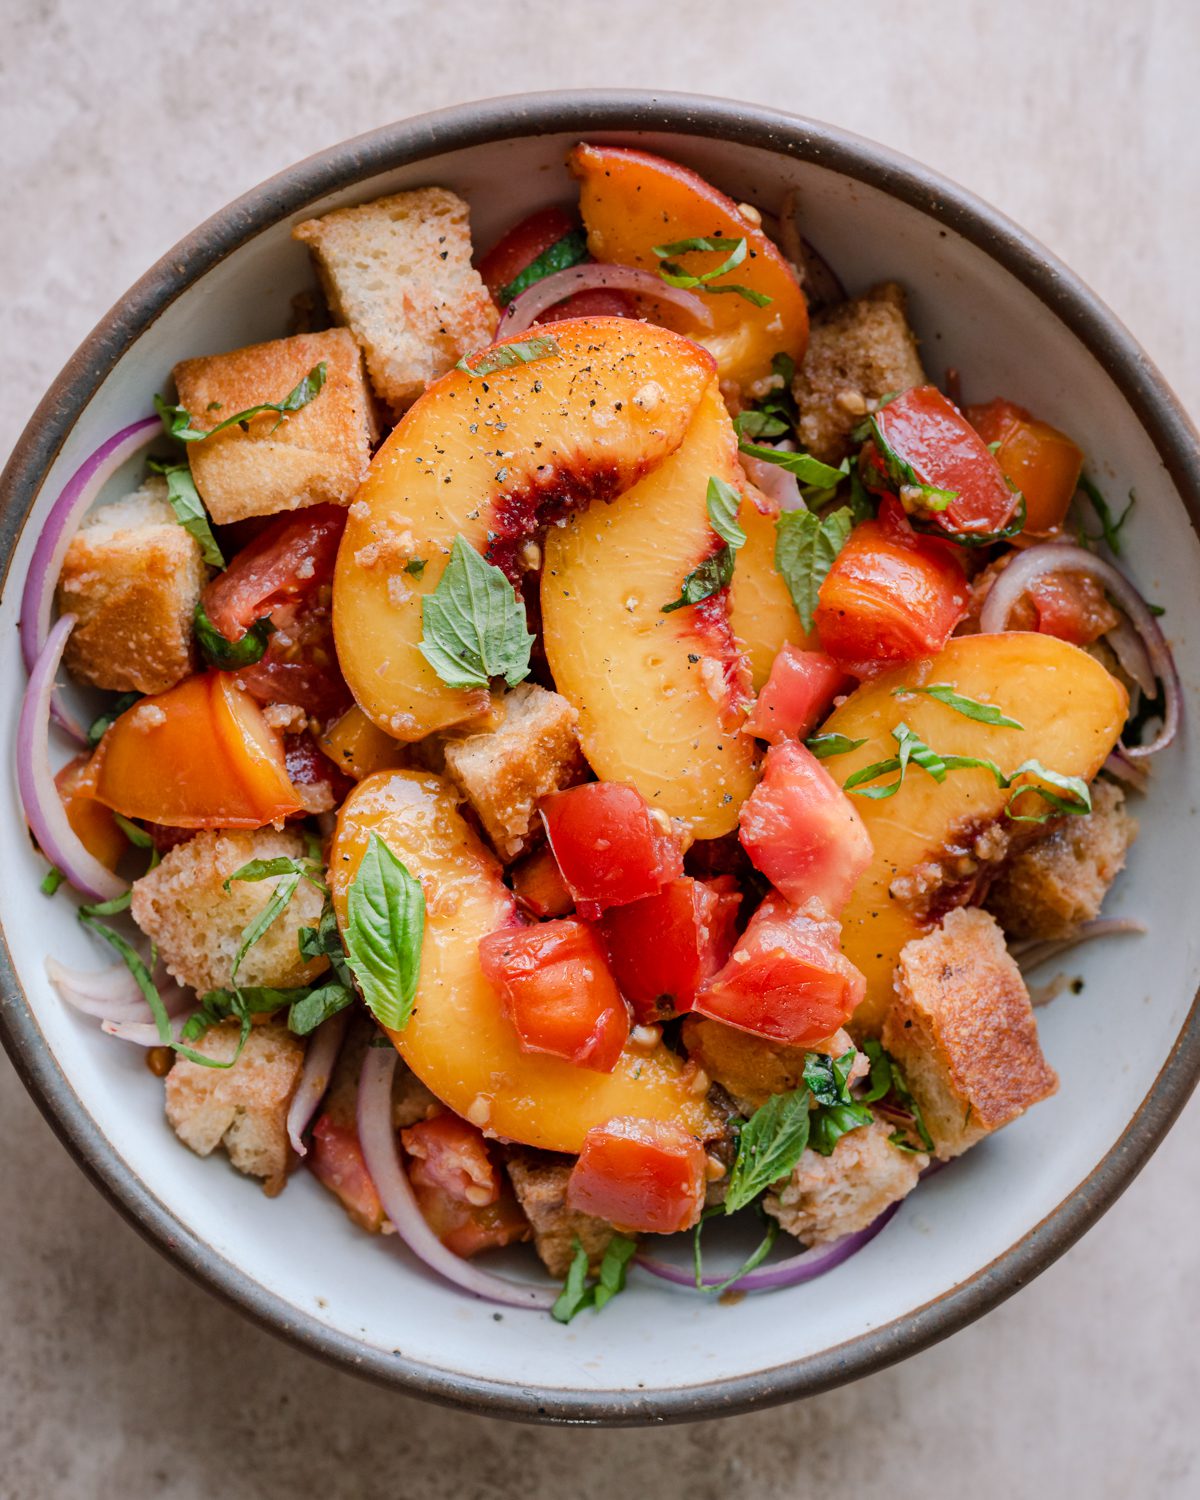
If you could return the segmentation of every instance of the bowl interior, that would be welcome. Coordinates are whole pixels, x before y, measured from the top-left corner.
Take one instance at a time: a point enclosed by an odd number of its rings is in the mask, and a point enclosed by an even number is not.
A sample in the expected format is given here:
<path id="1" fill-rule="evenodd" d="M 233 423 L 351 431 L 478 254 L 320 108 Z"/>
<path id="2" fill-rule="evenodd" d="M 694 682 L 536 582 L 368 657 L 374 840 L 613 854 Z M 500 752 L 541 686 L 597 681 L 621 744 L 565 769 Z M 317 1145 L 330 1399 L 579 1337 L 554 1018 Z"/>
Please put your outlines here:
<path id="1" fill-rule="evenodd" d="M 1045 1051 L 1062 1078 L 1058 1095 L 914 1193 L 875 1243 L 819 1284 L 717 1306 L 639 1275 L 601 1317 L 585 1313 L 565 1329 L 542 1315 L 495 1311 L 430 1278 L 393 1239 L 362 1236 L 303 1170 L 270 1202 L 220 1157 L 201 1161 L 179 1145 L 162 1118 L 161 1086 L 146 1073 L 140 1052 L 111 1040 L 60 1004 L 43 973 L 45 954 L 101 968 L 108 960 L 76 925 L 68 900 L 38 894 L 43 865 L 30 848 L 10 774 L 9 815 L 0 824 L 4 938 L 44 1044 L 110 1155 L 98 1170 L 118 1186 L 130 1173 L 176 1222 L 186 1258 L 261 1315 L 375 1373 L 516 1411 L 612 1415 L 719 1408 L 726 1399 L 766 1399 L 801 1387 L 820 1356 L 823 1382 L 837 1377 L 839 1348 L 932 1304 L 983 1271 L 1086 1183 L 1147 1096 L 1184 1023 L 1200 978 L 1200 950 L 1189 925 L 1169 917 L 1193 847 L 1200 766 L 1187 758 L 1185 741 L 1160 758 L 1152 794 L 1138 805 L 1142 834 L 1108 908 L 1148 919 L 1150 935 L 1096 944 L 1068 961 L 1085 984 L 1039 1013 Z M 736 197 L 775 211 L 788 189 L 798 190 L 803 229 L 854 292 L 886 277 L 905 284 L 930 375 L 956 365 L 969 400 L 1005 393 L 1076 436 L 1088 451 L 1091 473 L 1117 503 L 1134 488 L 1139 506 L 1127 530 L 1127 566 L 1147 596 L 1168 607 L 1165 622 L 1189 696 L 1200 668 L 1200 543 L 1156 450 L 1118 387 L 1080 340 L 1019 280 L 939 217 L 829 167 L 771 150 L 680 133 L 591 134 L 637 142 L 695 167 Z M 254 236 L 164 309 L 104 380 L 65 442 L 17 544 L 0 610 L 3 676 L 13 705 L 23 679 L 15 629 L 20 593 L 38 524 L 76 464 L 115 429 L 147 413 L 175 360 L 281 335 L 293 294 L 313 284 L 306 251 L 289 240 L 290 225 L 311 212 L 430 182 L 452 186 L 470 200 L 476 244 L 486 244 L 531 207 L 572 195 L 562 158 L 578 132 L 509 139 L 449 152 L 360 181 Z M 16 709 L 6 716 L 4 755 L 11 766 Z M 917 1318 L 902 1336 L 913 1347 L 923 1334 Z"/>

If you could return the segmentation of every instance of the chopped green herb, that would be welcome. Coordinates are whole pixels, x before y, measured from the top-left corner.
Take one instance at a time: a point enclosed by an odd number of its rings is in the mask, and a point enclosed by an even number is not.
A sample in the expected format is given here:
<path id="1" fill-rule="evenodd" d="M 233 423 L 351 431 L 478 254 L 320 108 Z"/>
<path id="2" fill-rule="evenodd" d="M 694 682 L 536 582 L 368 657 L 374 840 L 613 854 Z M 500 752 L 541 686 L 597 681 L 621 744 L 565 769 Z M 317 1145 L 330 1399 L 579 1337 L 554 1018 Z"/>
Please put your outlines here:
<path id="1" fill-rule="evenodd" d="M 821 462 L 806 452 L 794 452 L 762 445 L 742 439 L 739 443 L 740 452 L 758 460 L 780 467 L 795 476 L 801 485 L 823 491 L 834 490 L 848 475 L 848 466 L 833 467 Z"/>
<path id="2" fill-rule="evenodd" d="M 250 421 L 257 416 L 268 413 L 275 413 L 278 419 L 269 432 L 275 432 L 287 416 L 303 408 L 316 398 L 324 386 L 327 372 L 326 362 L 322 361 L 312 368 L 300 383 L 289 392 L 282 401 L 261 403 L 231 416 L 207 430 L 196 428 L 187 410 L 179 405 L 168 405 L 161 396 L 154 396 L 154 405 L 169 436 L 186 443 L 200 442 L 236 424 L 248 432 Z"/>
<path id="3" fill-rule="evenodd" d="M 899 1149 L 912 1152 L 933 1150 L 933 1142 L 924 1122 L 920 1107 L 909 1089 L 899 1065 L 886 1053 L 878 1039 L 868 1039 L 864 1044 L 864 1050 L 870 1062 L 870 1072 L 867 1091 L 862 1097 L 862 1103 L 873 1103 L 893 1094 L 900 1106 L 912 1116 L 914 1128 L 922 1144 L 919 1148 L 910 1144 L 903 1131 L 895 1130 L 888 1140 Z"/>
<path id="4" fill-rule="evenodd" d="M 39 884 L 40 891 L 47 896 L 53 896 L 64 882 L 66 878 L 62 872 L 55 867 L 51 867 Z"/>
<path id="5" fill-rule="evenodd" d="M 901 722 L 891 731 L 898 744 L 898 756 L 871 764 L 852 774 L 843 785 L 843 790 L 876 800 L 893 797 L 903 783 L 910 762 L 919 766 L 940 783 L 944 781 L 948 771 L 960 769 L 985 769 L 991 773 L 1000 787 L 1008 786 L 1008 779 L 993 761 L 977 757 L 941 756 L 922 741 L 905 723 Z M 876 786 L 866 785 L 894 772 L 898 773 L 896 781 Z"/>
<path id="6" fill-rule="evenodd" d="M 321 915 L 317 927 L 300 927 L 298 934 L 298 947 L 300 955 L 308 960 L 324 957 L 328 958 L 343 987 L 349 991 L 353 991 L 353 981 L 348 967 L 332 901 L 327 891 Z"/>
<path id="7" fill-rule="evenodd" d="M 893 689 L 893 696 L 900 697 L 917 694 L 931 697 L 970 719 L 987 724 L 1018 729 L 1025 728 L 1020 722 L 1006 716 L 998 706 L 976 700 L 959 694 L 951 684 L 938 683 L 920 687 L 904 687 Z"/>
<path id="8" fill-rule="evenodd" d="M 187 463 L 170 463 L 150 458 L 147 467 L 166 478 L 168 489 L 167 499 L 179 524 L 200 544 L 203 561 L 209 566 L 224 568 L 226 564 L 212 531 L 208 514 L 201 500 Z"/>
<path id="9" fill-rule="evenodd" d="M 386 1028 L 403 1031 L 411 1014 L 420 974 L 425 918 L 425 899 L 420 883 L 411 876 L 401 861 L 377 835 L 373 833 L 348 893 L 346 939 L 348 962 L 370 1011 Z"/>
<path id="10" fill-rule="evenodd" d="M 1022 775 L 1031 774 L 1042 778 L 1049 786 L 1028 782 L 1017 788 L 1005 809 L 1008 816 L 1018 822 L 1043 823 L 1056 813 L 1080 816 L 1092 811 L 1090 791 L 1087 783 L 1080 777 L 1063 775 L 1047 768 L 1035 759 L 1030 759 L 1017 768 L 1007 779 L 1010 784 Z M 1038 815 L 1015 813 L 1012 808 L 1025 793 L 1035 794 L 1049 804 L 1049 810 Z"/>
<path id="11" fill-rule="evenodd" d="M 232 642 L 212 625 L 201 599 L 196 601 L 193 615 L 196 638 L 205 659 L 210 665 L 226 670 L 235 670 L 255 663 L 261 660 L 267 648 L 268 641 L 275 628 L 270 619 L 264 616 L 254 623 L 238 641 Z"/>
<path id="12" fill-rule="evenodd" d="M 573 229 L 541 253 L 512 280 L 501 288 L 498 294 L 498 300 L 501 306 L 505 306 L 538 281 L 550 275 L 571 267 L 587 259 L 588 251 L 586 236 L 582 229 Z"/>
<path id="13" fill-rule="evenodd" d="M 506 368 L 521 364 L 528 364 L 544 358 L 558 356 L 560 352 L 557 342 L 551 337 L 542 336 L 502 345 L 487 352 L 474 364 L 468 362 L 468 357 L 463 357 L 454 367 L 473 377 L 486 377 Z"/>
<path id="14" fill-rule="evenodd" d="M 857 1054 L 856 1049 L 852 1047 L 838 1058 L 818 1052 L 806 1053 L 803 1071 L 804 1081 L 818 1105 L 834 1105 L 848 1102 L 850 1098 L 848 1090 L 848 1078 Z"/>
<path id="15" fill-rule="evenodd" d="M 729 547 L 736 551 L 745 545 L 747 535 L 736 519 L 743 499 L 736 489 L 715 475 L 709 478 L 706 501 L 707 514 L 713 529 Z"/>
<path id="16" fill-rule="evenodd" d="M 809 1132 L 809 1089 L 804 1087 L 791 1092 L 774 1095 L 753 1114 L 740 1131 L 737 1155 L 729 1177 L 724 1207 L 726 1213 L 733 1213 L 753 1200 L 772 1183 L 789 1174 L 797 1164 L 808 1142 Z"/>
<path id="17" fill-rule="evenodd" d="M 863 1048 L 870 1064 L 870 1070 L 867 1090 L 862 1097 L 863 1103 L 871 1103 L 883 1098 L 892 1090 L 892 1069 L 890 1056 L 883 1050 L 882 1045 L 877 1039 L 871 1038 L 864 1041 Z"/>
<path id="18" fill-rule="evenodd" d="M 618 1234 L 609 1242 L 602 1259 L 597 1282 L 593 1294 L 593 1305 L 598 1313 L 615 1296 L 625 1289 L 628 1265 L 636 1252 L 638 1242 L 630 1237 Z"/>
<path id="19" fill-rule="evenodd" d="M 93 748 L 98 744 L 103 735 L 117 718 L 140 700 L 143 695 L 136 692 L 127 692 L 116 699 L 110 708 L 96 718 L 87 731 L 88 745 Z"/>
<path id="20" fill-rule="evenodd" d="M 807 511 L 792 511 L 780 515 L 776 523 L 775 565 L 785 581 L 804 629 L 811 632 L 820 589 L 834 561 L 849 537 L 853 526 L 851 512 L 846 506 L 821 517 Z"/>
<path id="21" fill-rule="evenodd" d="M 865 738 L 853 739 L 834 733 L 823 733 L 809 737 L 805 742 L 806 748 L 818 759 L 823 759 L 850 752 L 868 742 Z"/>
<path id="22" fill-rule="evenodd" d="M 148 849 L 153 847 L 153 840 L 149 833 L 124 815 L 114 811 L 113 817 L 118 826 L 132 845 L 138 848 Z"/>
<path id="23" fill-rule="evenodd" d="M 569 1323 L 578 1312 L 592 1303 L 592 1289 L 588 1286 L 589 1260 L 587 1253 L 577 1237 L 573 1241 L 573 1258 L 561 1291 L 551 1310 L 554 1319 L 564 1324 Z"/>
<path id="24" fill-rule="evenodd" d="M 295 1035 L 308 1035 L 327 1020 L 349 1006 L 354 1001 L 354 992 L 339 981 L 333 980 L 300 992 L 291 992 L 295 997 L 290 1002 L 287 1020 L 288 1029 Z"/>
<path id="25" fill-rule="evenodd" d="M 412 558 L 405 565 L 404 571 L 419 580 L 422 577 L 426 567 L 426 560 L 418 558 Z"/>
<path id="26" fill-rule="evenodd" d="M 717 593 L 731 583 L 734 571 L 735 555 L 731 547 L 726 545 L 688 574 L 683 580 L 679 598 L 661 607 L 661 612 L 669 613 L 689 605 L 697 604 Z"/>
<path id="27" fill-rule="evenodd" d="M 831 1155 L 841 1137 L 852 1131 L 872 1123 L 874 1116 L 871 1110 L 859 1101 L 851 1099 L 847 1102 L 821 1106 L 813 1112 L 810 1135 L 809 1146 L 820 1155 L 827 1156 Z"/>
<path id="28" fill-rule="evenodd" d="M 791 430 L 790 424 L 781 417 L 762 409 L 748 408 L 733 418 L 733 426 L 740 439 L 754 440 L 785 435 Z"/>
<path id="29" fill-rule="evenodd" d="M 707 1217 L 707 1212 L 695 1225 L 693 1251 L 696 1287 L 716 1298 L 734 1286 L 766 1259 L 778 1236 L 779 1226 L 775 1219 L 762 1215 L 765 1221 L 764 1238 L 732 1275 L 718 1283 L 710 1286 L 704 1283 L 701 1232 Z"/>
<path id="30" fill-rule="evenodd" d="M 131 905 L 132 895 L 131 890 L 127 890 L 117 896 L 101 902 L 84 904 L 80 906 L 79 911 L 91 917 L 105 917 L 117 915 L 129 909 Z"/>
<path id="31" fill-rule="evenodd" d="M 849 1091 L 849 1076 L 857 1054 L 856 1049 L 852 1047 L 838 1058 L 811 1052 L 806 1055 L 803 1077 L 816 1103 L 810 1122 L 809 1146 L 820 1154 L 828 1156 L 844 1134 L 872 1122 L 873 1115 L 865 1105 L 852 1097 Z"/>
<path id="32" fill-rule="evenodd" d="M 486 561 L 460 533 L 454 541 L 450 560 L 433 592 L 422 600 L 423 635 L 418 648 L 443 682 L 456 689 L 487 687 L 491 677 L 502 677 L 511 688 L 528 676 L 533 635 L 528 632 L 525 611 L 512 585 L 499 568 Z"/>
<path id="33" fill-rule="evenodd" d="M 850 487 L 848 502 L 854 524 L 867 520 L 874 519 L 877 513 L 877 501 L 866 488 L 863 483 L 857 466 L 851 466 L 849 475 Z"/>
<path id="34" fill-rule="evenodd" d="M 325 883 L 315 871 L 319 870 L 319 863 L 312 858 L 298 860 L 288 856 L 279 856 L 267 859 L 256 858 L 246 863 L 223 881 L 223 888 L 228 892 L 233 881 L 252 883 L 280 876 L 295 875 L 308 881 L 323 892 L 327 889 Z"/>
<path id="35" fill-rule="evenodd" d="M 765 307 L 773 301 L 771 297 L 740 284 L 730 283 L 714 285 L 715 279 L 736 269 L 746 258 L 748 251 L 747 238 L 695 237 L 652 248 L 660 263 L 658 273 L 668 285 L 711 293 L 734 293 L 758 307 Z M 672 257 L 691 253 L 720 253 L 728 256 L 721 264 L 709 271 L 696 274 L 688 273 Z"/>
<path id="36" fill-rule="evenodd" d="M 1095 483 L 1085 475 L 1080 475 L 1079 487 L 1087 497 L 1100 523 L 1102 539 L 1114 555 L 1121 556 L 1121 544 L 1120 533 L 1136 503 L 1136 497 L 1133 490 L 1129 491 L 1128 503 L 1118 517 L 1114 517 L 1112 510 Z"/>

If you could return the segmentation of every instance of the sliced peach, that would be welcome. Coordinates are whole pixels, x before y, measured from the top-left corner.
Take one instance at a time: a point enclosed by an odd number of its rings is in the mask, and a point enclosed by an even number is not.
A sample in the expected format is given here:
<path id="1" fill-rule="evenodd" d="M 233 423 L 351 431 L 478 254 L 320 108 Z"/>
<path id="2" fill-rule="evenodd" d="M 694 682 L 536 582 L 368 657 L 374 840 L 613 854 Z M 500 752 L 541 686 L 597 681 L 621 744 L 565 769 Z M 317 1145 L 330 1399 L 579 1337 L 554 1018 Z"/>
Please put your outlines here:
<path id="1" fill-rule="evenodd" d="M 1115 744 L 1128 713 L 1126 691 L 1095 659 L 1076 647 L 1044 634 L 1010 632 L 953 638 L 938 656 L 888 672 L 859 687 L 826 721 L 821 731 L 867 741 L 858 749 L 823 762 L 840 784 L 862 767 L 895 755 L 897 743 L 890 732 L 902 721 L 939 754 L 991 759 L 1007 774 L 1031 758 L 1059 774 L 1092 779 Z M 952 770 L 941 784 L 912 764 L 899 791 L 889 799 L 853 798 L 874 845 L 874 860 L 856 887 L 843 914 L 842 952 L 867 976 L 867 993 L 849 1025 L 857 1035 L 877 1035 L 892 993 L 893 973 L 902 946 L 929 926 L 969 890 L 978 867 L 975 842 L 993 827 L 1020 830 L 1003 812 L 1012 796 L 984 769 Z M 897 688 L 947 683 L 964 696 L 997 706 L 1024 729 L 978 723 L 928 695 L 894 696 Z"/>
<path id="2" fill-rule="evenodd" d="M 347 893 L 372 832 L 378 835 L 423 885 L 427 906 L 420 981 L 412 1016 L 404 1032 L 391 1032 L 393 1042 L 413 1071 L 445 1104 L 489 1134 L 554 1151 L 579 1153 L 589 1129 L 619 1115 L 678 1121 L 699 1138 L 715 1135 L 721 1127 L 702 1096 L 691 1088 L 694 1071 L 662 1044 L 643 1048 L 627 1045 L 611 1074 L 599 1073 L 548 1055 L 523 1053 L 500 999 L 482 975 L 477 948 L 482 937 L 517 920 L 512 893 L 503 885 L 501 868 L 460 815 L 456 789 L 439 776 L 411 770 L 380 771 L 357 786 L 341 809 L 330 855 L 330 887 L 340 923 L 345 921 Z"/>
<path id="3" fill-rule="evenodd" d="M 714 280 L 714 285 L 739 284 L 772 299 L 760 308 L 734 291 L 715 294 L 698 290 L 714 323 L 705 331 L 690 315 L 664 302 L 655 308 L 655 318 L 703 342 L 717 358 L 720 378 L 746 389 L 772 374 L 772 358 L 782 352 L 800 363 L 808 342 L 808 317 L 805 296 L 785 259 L 753 217 L 745 216 L 737 204 L 689 169 L 640 150 L 580 144 L 568 155 L 568 165 L 580 183 L 580 209 L 594 258 L 657 272 L 662 262 L 653 248 L 695 238 L 746 239 L 748 255 L 736 269 Z M 726 252 L 692 252 L 673 258 L 690 274 L 710 273 L 728 257 Z"/>
<path id="4" fill-rule="evenodd" d="M 318 738 L 319 747 L 341 771 L 355 780 L 361 780 L 376 771 L 399 764 L 405 752 L 405 746 L 377 727 L 357 705 L 352 705 Z"/>
<path id="5" fill-rule="evenodd" d="M 758 692 L 766 682 L 776 655 L 786 643 L 805 649 L 818 649 L 816 640 L 805 633 L 787 587 L 774 562 L 776 534 L 775 517 L 760 510 L 751 488 L 743 485 L 746 495 L 737 517 L 748 539 L 738 555 L 730 592 L 730 624 L 749 661 L 754 692 Z"/>
<path id="6" fill-rule="evenodd" d="M 580 740 L 587 760 L 602 780 L 631 782 L 654 807 L 687 822 L 696 838 L 715 838 L 736 827 L 738 810 L 753 788 L 755 756 L 747 737 L 740 734 L 744 663 L 730 632 L 725 594 L 665 614 L 662 607 L 678 598 L 683 578 L 713 553 L 718 542 L 707 517 L 706 494 L 710 477 L 737 482 L 736 438 L 714 381 L 703 396 L 692 425 L 676 452 L 612 506 L 591 508 L 547 533 L 541 591 L 542 621 L 547 658 L 558 690 L 578 709 Z"/>
<path id="7" fill-rule="evenodd" d="M 487 691 L 454 689 L 443 684 L 417 647 L 423 635 L 421 601 L 437 587 L 457 534 L 515 577 L 522 544 L 545 520 L 558 519 L 591 500 L 615 500 L 678 448 L 705 393 L 714 385 L 714 362 L 707 352 L 676 334 L 634 320 L 600 318 L 557 322 L 551 332 L 559 353 L 482 377 L 454 370 L 435 383 L 410 409 L 374 459 L 349 515 L 334 582 L 334 630 L 340 664 L 358 703 L 375 723 L 397 739 L 410 740 L 477 716 L 489 706 Z M 660 542 L 669 553 L 675 540 L 665 531 Z"/>

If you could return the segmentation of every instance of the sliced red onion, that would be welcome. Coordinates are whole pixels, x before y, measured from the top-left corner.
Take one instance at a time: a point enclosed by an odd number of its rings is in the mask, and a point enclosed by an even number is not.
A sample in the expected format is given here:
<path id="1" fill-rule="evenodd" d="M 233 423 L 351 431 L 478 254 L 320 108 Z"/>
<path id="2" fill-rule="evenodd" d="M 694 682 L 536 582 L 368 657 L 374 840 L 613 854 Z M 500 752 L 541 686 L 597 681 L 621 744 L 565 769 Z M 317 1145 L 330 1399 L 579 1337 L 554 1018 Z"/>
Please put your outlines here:
<path id="1" fill-rule="evenodd" d="M 1035 939 L 1012 944 L 1010 949 L 1023 974 L 1031 972 L 1050 960 L 1064 955 L 1079 945 L 1101 937 L 1128 934 L 1144 935 L 1147 930 L 1146 925 L 1138 919 L 1113 917 L 1092 919 L 1079 925 L 1069 936 L 1059 939 Z"/>
<path id="2" fill-rule="evenodd" d="M 139 986 L 126 965 L 119 962 L 99 971 L 88 971 L 68 967 L 52 956 L 45 959 L 45 967 L 48 976 L 58 991 L 70 990 L 75 999 L 89 1001 L 109 1008 L 88 1013 L 103 1015 L 115 1014 L 115 1010 L 144 1004 Z"/>
<path id="3" fill-rule="evenodd" d="M 802 287 L 811 306 L 817 308 L 845 301 L 846 294 L 840 279 L 816 249 L 800 235 L 796 221 L 798 194 L 792 189 L 784 198 L 779 214 L 780 248 L 799 275 Z"/>
<path id="4" fill-rule="evenodd" d="M 1106 759 L 1102 768 L 1116 778 L 1126 783 L 1139 792 L 1144 791 L 1149 782 L 1150 772 L 1149 765 L 1128 759 L 1124 744 L 1119 743 Z"/>
<path id="5" fill-rule="evenodd" d="M 548 1311 L 557 1299 L 557 1288 L 516 1283 L 486 1272 L 446 1248 L 428 1226 L 417 1203 L 400 1158 L 392 1118 L 392 1085 L 397 1059 L 393 1049 L 368 1047 L 360 1078 L 357 1109 L 357 1127 L 364 1160 L 386 1214 L 408 1248 L 430 1269 L 474 1296 L 512 1307 Z"/>
<path id="6" fill-rule="evenodd" d="M 153 1021 L 133 1021 L 108 1019 L 101 1022 L 101 1030 L 106 1034 L 144 1048 L 148 1048 L 165 1045 L 156 1025 Z M 178 1042 L 185 1027 L 197 1010 L 192 1010 L 184 1014 L 173 1017 L 171 1023 L 171 1039 Z"/>
<path id="7" fill-rule="evenodd" d="M 739 453 L 739 460 L 751 483 L 772 501 L 779 512 L 807 510 L 795 475 L 779 466 L 744 453 Z"/>
<path id="8" fill-rule="evenodd" d="M 287 1115 L 287 1131 L 292 1148 L 302 1157 L 307 1154 L 307 1146 L 303 1140 L 303 1134 L 328 1088 L 332 1073 L 340 1053 L 350 1015 L 349 1009 L 343 1009 L 322 1023 L 309 1040 L 302 1072 Z"/>
<path id="9" fill-rule="evenodd" d="M 608 264 L 580 264 L 551 274 L 539 280 L 510 302 L 499 323 L 496 336 L 500 339 L 526 331 L 542 313 L 578 292 L 597 289 L 621 290 L 678 306 L 705 327 L 712 327 L 711 313 L 700 297 L 689 291 L 669 285 L 653 272 L 637 268 Z"/>
<path id="10" fill-rule="evenodd" d="M 71 828 L 51 770 L 49 750 L 49 717 L 56 672 L 76 617 L 66 614 L 52 627 L 44 648 L 34 664 L 23 696 L 17 732 L 17 768 L 19 792 L 29 826 L 44 856 L 54 865 L 74 888 L 93 901 L 112 900 L 128 889 L 128 884 L 103 866 L 85 847 Z"/>
<path id="11" fill-rule="evenodd" d="M 766 1291 L 802 1284 L 824 1275 L 849 1259 L 877 1236 L 901 1207 L 898 1201 L 888 1206 L 867 1228 L 828 1244 L 814 1247 L 784 1261 L 755 1269 L 732 1284 L 730 1291 Z M 651 1274 L 677 1285 L 697 1290 L 693 1271 L 639 1252 L 634 1258 L 635 1263 Z M 723 1285 L 729 1276 L 703 1277 L 704 1288 Z"/>
<path id="12" fill-rule="evenodd" d="M 1118 625 L 1106 633 L 1104 638 L 1112 649 L 1124 671 L 1138 686 L 1147 697 L 1152 698 L 1156 695 L 1155 676 L 1147 649 L 1141 637 L 1127 619 L 1122 619 Z"/>
<path id="13" fill-rule="evenodd" d="M 1150 675 L 1161 681 L 1165 700 L 1162 726 L 1157 736 L 1146 745 L 1124 747 L 1124 755 L 1135 760 L 1150 756 L 1170 744 L 1178 731 L 1182 690 L 1173 657 L 1158 624 L 1139 592 L 1115 567 L 1081 547 L 1048 542 L 1023 551 L 999 574 L 986 596 L 980 616 L 980 630 L 988 634 L 1004 630 L 1015 602 L 1041 577 L 1056 572 L 1080 572 L 1100 582 L 1126 616 L 1146 649 Z"/>
<path id="14" fill-rule="evenodd" d="M 84 516 L 110 478 L 126 463 L 149 444 L 162 429 L 158 416 L 144 418 L 116 433 L 89 456 L 73 474 L 49 512 L 38 537 L 23 590 L 20 617 L 20 638 L 26 670 L 31 672 L 49 637 L 54 593 L 68 545 Z M 54 701 L 55 719 L 76 739 L 85 744 L 86 734 L 56 695 Z"/>

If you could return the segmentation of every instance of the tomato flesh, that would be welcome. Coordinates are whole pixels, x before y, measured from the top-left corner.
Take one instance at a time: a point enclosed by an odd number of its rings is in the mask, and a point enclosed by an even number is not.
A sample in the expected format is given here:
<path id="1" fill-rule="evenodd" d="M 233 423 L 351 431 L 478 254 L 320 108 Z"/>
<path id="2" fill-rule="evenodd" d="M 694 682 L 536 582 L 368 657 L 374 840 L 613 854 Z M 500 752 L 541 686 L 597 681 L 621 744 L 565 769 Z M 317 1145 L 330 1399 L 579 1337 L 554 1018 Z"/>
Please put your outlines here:
<path id="1" fill-rule="evenodd" d="M 335 1121 L 329 1114 L 322 1114 L 314 1124 L 306 1163 L 317 1179 L 337 1197 L 353 1221 L 368 1232 L 376 1233 L 381 1230 L 384 1216 L 378 1193 L 367 1169 L 356 1129 Z"/>
<path id="2" fill-rule="evenodd" d="M 493 1160 L 487 1143 L 479 1130 L 449 1111 L 402 1130 L 400 1138 L 409 1158 L 409 1179 L 426 1222 L 445 1246 L 463 1258 L 526 1239 L 530 1228 L 506 1181 Z"/>
<path id="3" fill-rule="evenodd" d="M 1028 594 L 1037 618 L 1036 630 L 1079 646 L 1090 645 L 1120 623 L 1120 616 L 1108 600 L 1102 585 L 1096 580 L 1085 575 L 1062 573 L 1050 573 L 1037 580 Z"/>
<path id="4" fill-rule="evenodd" d="M 554 793 L 542 800 L 540 808 L 550 845 L 565 883 L 581 916 L 593 921 L 608 907 L 623 905 L 650 895 L 683 873 L 682 854 L 677 837 L 661 828 L 645 799 L 631 785 L 595 781 Z"/>
<path id="5" fill-rule="evenodd" d="M 747 733 L 773 744 L 786 740 L 805 738 L 827 714 L 836 695 L 848 688 L 846 673 L 840 665 L 824 652 L 805 650 L 785 642 L 773 661 L 768 679 L 760 692 L 744 728 Z"/>
<path id="6" fill-rule="evenodd" d="M 694 1003 L 694 1011 L 734 1027 L 794 1047 L 810 1047 L 839 1030 L 866 994 L 863 974 L 840 952 L 838 924 L 792 906 L 781 894 L 771 894 L 758 908 L 724 968 L 701 990 Z"/>
<path id="7" fill-rule="evenodd" d="M 549 849 L 541 849 L 522 859 L 512 870 L 512 884 L 519 904 L 526 913 L 537 919 L 567 916 L 574 910 L 574 903 L 553 855 Z"/>
<path id="8" fill-rule="evenodd" d="M 555 244 L 579 227 L 578 217 L 565 208 L 556 205 L 540 209 L 517 223 L 504 234 L 479 262 L 478 271 L 494 301 L 503 306 L 500 294 L 518 275 Z"/>
<path id="9" fill-rule="evenodd" d="M 604 1219 L 625 1232 L 674 1233 L 691 1227 L 699 1218 L 705 1195 L 705 1154 L 702 1145 L 681 1126 L 671 1121 L 617 1118 L 590 1129 L 568 1183 L 567 1202 L 572 1209 Z"/>
<path id="10" fill-rule="evenodd" d="M 595 1072 L 612 1072 L 630 1034 L 629 1014 L 607 965 L 606 955 L 595 928 L 574 918 L 562 918 L 523 928 L 511 926 L 485 936 L 479 943 L 480 964 L 486 979 L 500 995 L 524 1052 L 552 1054 Z"/>
<path id="11" fill-rule="evenodd" d="M 1000 397 L 985 404 L 967 407 L 965 414 L 986 445 L 997 444 L 994 455 L 1003 474 L 1025 497 L 1027 509 L 1023 534 L 1038 537 L 1052 536 L 1061 529 L 1079 482 L 1084 454 L 1071 438 L 1048 424 L 1033 418 L 1028 411 Z"/>
<path id="12" fill-rule="evenodd" d="M 669 883 L 653 896 L 606 912 L 601 923 L 612 973 L 622 994 L 630 1002 L 638 1022 L 655 1023 L 690 1008 L 698 988 L 721 968 L 732 950 L 741 895 L 736 881 L 727 875 L 708 882 L 685 876 Z"/>

